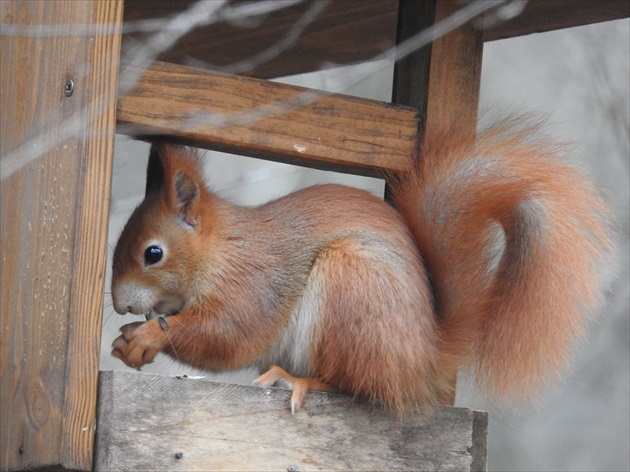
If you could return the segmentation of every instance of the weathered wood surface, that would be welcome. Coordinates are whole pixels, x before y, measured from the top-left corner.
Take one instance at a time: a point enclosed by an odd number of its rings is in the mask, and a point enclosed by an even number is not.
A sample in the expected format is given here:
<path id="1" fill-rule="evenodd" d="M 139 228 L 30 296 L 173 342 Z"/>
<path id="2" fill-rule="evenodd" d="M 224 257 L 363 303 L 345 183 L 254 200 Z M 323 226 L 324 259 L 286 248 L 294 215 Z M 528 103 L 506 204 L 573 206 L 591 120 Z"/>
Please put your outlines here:
<path id="1" fill-rule="evenodd" d="M 181 139 L 185 142 L 200 147 L 301 165 L 358 174 L 375 175 L 384 170 L 404 171 L 409 168 L 417 140 L 417 111 L 376 101 L 340 95 L 321 94 L 317 91 L 261 80 L 219 74 L 199 69 L 164 63 L 156 63 L 146 70 L 131 92 L 119 97 L 118 110 L 119 132 L 131 134 L 164 134 Z M 228 122 L 213 122 L 217 114 Z M 121 87 L 126 88 L 130 85 L 121 81 Z"/>
<path id="2" fill-rule="evenodd" d="M 1 241 L 0 371 L 1 375 L 0 470 L 14 470 L 45 466 L 91 470 L 95 424 L 98 362 L 106 252 L 106 234 L 115 120 L 115 104 L 123 1 L 1 1 L 0 16 L 4 23 L 29 28 L 23 36 L 2 36 L 0 91 L 2 106 L 0 110 L 2 181 L 0 185 Z M 47 36 L 41 32 L 40 25 L 68 25 L 67 34 Z M 82 36 L 74 35 L 73 25 L 94 26 Z M 75 90 L 66 97 L 66 82 L 72 78 Z"/>
<path id="3" fill-rule="evenodd" d="M 395 44 L 398 0 L 344 0 L 330 2 L 322 13 L 302 33 L 298 40 L 278 56 L 238 74 L 261 78 L 271 78 L 318 70 L 326 63 L 349 64 L 368 60 Z M 218 23 L 206 28 L 199 28 L 184 36 L 171 49 L 158 56 L 161 61 L 183 63 L 191 58 L 218 67 L 230 66 L 252 57 L 277 43 L 312 5 L 312 1 L 306 1 L 263 17 L 260 22 Z M 521 14 L 484 31 L 483 39 L 487 41 L 622 18 L 630 16 L 630 3 L 626 0 L 529 0 Z M 125 21 L 132 21 L 150 18 L 164 18 L 182 11 L 196 0 L 126 0 L 125 5 Z M 142 38 L 142 33 L 130 31 L 125 38 L 131 43 Z M 460 8 L 464 2 L 449 0 Z"/>
<path id="4" fill-rule="evenodd" d="M 430 412 L 410 414 L 401 420 L 367 404 L 339 395 L 309 392 L 302 408 L 292 417 L 289 407 L 290 392 L 282 389 L 253 387 L 215 383 L 209 381 L 120 371 L 101 371 L 95 471 L 160 470 L 273 470 L 277 471 L 296 470 L 403 470 L 444 471 L 486 470 L 486 413 L 461 408 L 439 407 Z"/>

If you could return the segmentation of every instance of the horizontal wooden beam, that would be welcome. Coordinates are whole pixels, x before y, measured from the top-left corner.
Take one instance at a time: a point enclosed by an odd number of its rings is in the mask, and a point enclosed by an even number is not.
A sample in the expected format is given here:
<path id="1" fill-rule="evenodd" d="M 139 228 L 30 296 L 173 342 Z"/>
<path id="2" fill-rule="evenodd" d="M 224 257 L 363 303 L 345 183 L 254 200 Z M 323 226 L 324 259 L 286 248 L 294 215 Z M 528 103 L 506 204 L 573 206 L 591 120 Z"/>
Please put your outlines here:
<path id="1" fill-rule="evenodd" d="M 229 67 L 240 64 L 238 74 L 260 78 L 273 78 L 317 70 L 325 63 L 348 64 L 369 60 L 393 45 L 396 32 L 396 22 L 397 0 L 346 0 L 329 2 L 321 13 L 301 31 L 300 37 L 283 49 L 279 55 L 267 57 L 262 61 L 257 61 L 256 56 L 281 43 L 290 31 L 313 6 L 313 0 L 307 0 L 259 17 L 255 22 L 221 22 L 195 29 L 182 37 L 169 49 L 161 53 L 157 60 L 183 64 L 190 60 L 205 62 L 210 68 Z M 197 0 L 126 0 L 125 5 L 125 21 L 133 25 L 134 21 L 152 18 L 168 18 L 194 5 Z M 131 30 L 124 38 L 125 44 L 131 45 L 146 38 L 148 34 Z M 238 6 L 242 1 L 229 0 L 229 5 Z"/>
<path id="2" fill-rule="evenodd" d="M 487 413 L 461 408 L 439 407 L 423 412 L 410 413 L 400 420 L 380 409 L 347 396 L 314 392 L 308 392 L 302 408 L 292 416 L 289 407 L 290 392 L 286 390 L 215 383 L 204 380 L 121 371 L 101 371 L 95 467 L 95 471 L 159 470 L 371 470 L 430 470 L 477 471 L 486 470 Z"/>
<path id="3" fill-rule="evenodd" d="M 256 60 L 257 55 L 263 53 L 273 45 L 282 44 L 292 28 L 313 7 L 313 0 L 308 0 L 274 12 L 251 22 L 221 22 L 196 29 L 186 34 L 169 49 L 161 53 L 159 60 L 183 64 L 192 60 L 207 64 L 209 68 L 228 67 L 241 64 L 238 74 L 260 78 L 278 77 L 319 70 L 324 63 L 350 64 L 369 60 L 395 45 L 398 0 L 353 0 L 333 1 L 309 24 L 305 26 L 300 36 L 276 54 L 267 55 L 264 61 Z M 630 16 L 630 2 L 626 0 L 529 0 L 519 14 L 502 22 L 500 15 L 490 28 L 488 24 L 483 32 L 483 40 L 488 41 L 623 18 Z M 125 0 L 125 21 L 130 22 L 152 18 L 167 18 L 195 4 L 195 0 Z M 146 38 L 146 34 L 130 29 L 125 36 L 125 44 L 131 45 Z M 230 0 L 229 5 L 238 6 L 242 1 Z M 452 0 L 459 8 L 466 3 Z M 520 5 L 515 1 L 511 6 L 512 11 Z"/>
<path id="4" fill-rule="evenodd" d="M 120 90 L 132 89 L 126 93 L 121 92 L 118 104 L 118 131 L 129 135 L 166 135 L 199 147 L 323 169 L 373 176 L 386 171 L 404 171 L 410 168 L 417 141 L 417 111 L 405 107 L 342 95 L 332 95 L 313 90 L 268 81 L 214 73 L 205 70 L 165 63 L 155 63 L 142 73 L 126 67 L 121 75 Z M 137 72 L 142 74 L 135 86 L 127 80 Z"/>
<path id="5" fill-rule="evenodd" d="M 491 41 L 579 26 L 626 18 L 630 17 L 630 2 L 625 0 L 529 0 L 521 13 L 506 21 L 497 23 L 484 31 L 483 36 L 484 41 Z"/>

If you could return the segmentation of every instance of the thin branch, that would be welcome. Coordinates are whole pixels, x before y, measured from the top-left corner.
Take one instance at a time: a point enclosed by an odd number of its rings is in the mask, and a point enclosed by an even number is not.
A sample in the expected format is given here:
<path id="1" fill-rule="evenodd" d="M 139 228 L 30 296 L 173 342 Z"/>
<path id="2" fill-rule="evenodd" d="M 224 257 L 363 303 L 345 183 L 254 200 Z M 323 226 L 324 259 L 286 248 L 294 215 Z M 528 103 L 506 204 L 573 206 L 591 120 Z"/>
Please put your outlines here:
<path id="1" fill-rule="evenodd" d="M 250 71 L 260 65 L 268 62 L 274 59 L 297 42 L 308 25 L 318 18 L 318 17 L 330 2 L 330 0 L 317 0 L 312 3 L 310 8 L 297 20 L 283 37 L 267 49 L 253 56 L 225 67 L 221 67 L 206 63 L 206 62 L 193 59 L 186 61 L 187 65 L 209 69 L 219 72 L 231 74 L 238 74 Z"/>
<path id="2" fill-rule="evenodd" d="M 220 8 L 216 16 L 206 23 L 200 22 L 197 27 L 207 25 L 217 21 L 237 23 L 243 20 L 266 16 L 277 11 L 291 7 L 304 2 L 306 0 L 271 0 L 232 5 L 228 4 L 226 0 L 200 0 L 183 12 L 185 14 L 195 8 L 196 13 L 203 15 L 208 11 L 215 11 Z M 0 36 L 12 36 L 33 37 L 92 36 L 95 28 L 90 24 L 77 24 L 67 25 L 61 24 L 39 25 L 25 25 L 5 23 L 0 23 Z M 173 21 L 173 17 L 126 21 L 123 25 L 122 34 L 159 32 L 167 30 L 183 29 L 184 34 L 192 30 L 187 25 Z M 107 24 L 102 26 L 101 35 L 107 35 L 118 34 L 119 29 L 117 24 Z M 180 13 L 174 16 L 179 17 Z"/>
<path id="3" fill-rule="evenodd" d="M 305 0 L 267 1 L 243 4 L 238 6 L 226 8 L 227 0 L 208 2 L 203 0 L 199 0 L 186 10 L 168 19 L 161 29 L 147 40 L 124 52 L 122 62 L 136 67 L 122 67 L 120 73 L 120 82 L 127 85 L 119 89 L 119 94 L 125 94 L 134 87 L 141 75 L 144 68 L 148 66 L 160 52 L 169 48 L 181 37 L 194 28 L 222 21 L 240 21 L 253 17 L 257 17 L 298 4 Z M 9 177 L 14 173 L 72 137 L 83 127 L 87 108 L 84 107 L 62 123 L 50 128 L 49 132 L 39 134 L 2 157 L 0 161 L 0 181 Z M 104 25 L 96 31 L 93 25 L 62 25 L 24 26 L 8 25 L 2 24 L 2 34 L 7 36 L 18 34 L 42 36 L 59 36 L 84 34 L 97 35 L 118 34 L 115 29 L 116 25 Z M 106 99 L 104 95 L 97 98 L 93 105 L 95 109 L 107 109 Z M 77 72 L 76 81 L 83 78 L 90 72 L 85 68 Z"/>
<path id="4" fill-rule="evenodd" d="M 184 123 L 185 128 L 193 131 L 202 126 L 224 127 L 233 126 L 245 126 L 265 118 L 278 115 L 285 112 L 308 105 L 323 97 L 332 95 L 332 92 L 317 90 L 307 90 L 285 100 L 281 100 L 242 112 L 229 114 L 200 111 L 191 115 Z M 498 3 L 485 0 L 477 0 L 470 3 L 450 16 L 428 28 L 404 42 L 387 50 L 369 60 L 372 61 L 389 61 L 389 63 L 402 59 L 418 49 L 447 34 L 460 26 L 490 10 L 497 8 Z M 365 76 L 352 74 L 348 76 L 348 80 L 344 81 L 344 85 L 340 92 L 348 90 L 365 79 Z M 330 64 L 330 68 L 336 65 Z"/>
<path id="5" fill-rule="evenodd" d="M 126 66 L 121 68 L 120 82 L 126 84 L 118 92 L 123 95 L 134 87 L 143 72 L 161 52 L 169 48 L 182 36 L 192 29 L 220 21 L 242 21 L 252 17 L 257 17 L 295 5 L 305 0 L 266 1 L 245 3 L 237 6 L 225 7 L 226 1 L 207 2 L 200 0 L 184 11 L 170 18 L 163 28 L 146 40 L 125 52 L 122 61 Z M 507 0 L 492 1 L 476 0 L 469 3 L 452 15 L 399 45 L 376 56 L 371 60 L 397 61 L 484 13 L 515 3 Z M 82 109 L 63 123 L 51 128 L 51 132 L 38 135 L 1 158 L 0 165 L 1 180 L 6 179 L 18 170 L 75 135 L 84 123 L 86 109 Z M 331 93 L 314 90 L 308 90 L 289 99 L 240 113 L 226 114 L 201 112 L 189 118 L 187 125 L 193 129 L 201 124 L 219 126 L 244 125 L 309 104 Z M 316 2 L 303 16 L 277 46 L 250 59 L 250 65 L 266 58 L 273 58 L 284 47 L 288 47 L 297 40 L 306 27 L 324 8 L 325 2 Z M 345 85 L 345 91 L 362 81 L 364 77 L 350 76 Z M 47 28 L 65 28 L 55 25 L 39 30 L 24 26 L 26 34 L 44 34 Z M 95 109 L 107 109 L 104 96 L 96 99 Z M 113 34 L 106 25 L 104 34 Z M 237 67 L 248 67 L 248 63 L 242 62 Z M 10 30 L 7 35 L 16 33 Z M 101 34 L 100 28 L 96 33 Z"/>

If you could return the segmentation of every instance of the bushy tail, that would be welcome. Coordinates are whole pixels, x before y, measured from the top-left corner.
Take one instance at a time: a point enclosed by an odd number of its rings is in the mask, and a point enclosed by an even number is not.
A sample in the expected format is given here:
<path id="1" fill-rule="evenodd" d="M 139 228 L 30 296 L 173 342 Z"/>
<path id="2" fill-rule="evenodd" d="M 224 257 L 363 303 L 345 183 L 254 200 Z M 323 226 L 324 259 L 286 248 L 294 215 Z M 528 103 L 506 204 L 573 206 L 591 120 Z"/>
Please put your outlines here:
<path id="1" fill-rule="evenodd" d="M 582 334 L 586 320 L 601 299 L 604 262 L 611 246 L 607 222 L 608 212 L 592 185 L 577 171 L 563 162 L 556 149 L 530 141 L 532 130 L 514 131 L 502 124 L 482 134 L 474 141 L 445 135 L 439 148 L 423 148 L 422 161 L 416 174 L 400 183 L 394 199 L 410 226 L 426 262 L 436 296 L 436 305 L 442 328 L 442 349 L 446 369 L 473 368 L 478 387 L 488 395 L 509 400 L 534 394 L 548 381 L 554 379 L 566 365 L 573 342 Z"/>

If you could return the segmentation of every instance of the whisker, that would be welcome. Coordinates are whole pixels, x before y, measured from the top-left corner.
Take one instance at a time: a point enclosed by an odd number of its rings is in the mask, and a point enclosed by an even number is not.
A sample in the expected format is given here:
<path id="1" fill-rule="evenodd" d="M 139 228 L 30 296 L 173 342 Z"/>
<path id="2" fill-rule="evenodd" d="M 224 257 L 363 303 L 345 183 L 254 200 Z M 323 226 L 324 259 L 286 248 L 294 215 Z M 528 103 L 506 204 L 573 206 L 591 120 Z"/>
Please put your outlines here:
<path id="1" fill-rule="evenodd" d="M 173 343 L 169 332 L 170 328 L 166 329 L 165 330 L 166 334 L 174 356 L 177 360 L 177 361 L 182 362 L 180 359 L 178 354 Z M 175 317 L 174 316 L 170 316 L 168 322 L 166 323 L 171 323 L 172 318 L 174 321 Z M 176 319 L 176 322 L 180 323 L 180 321 Z"/>

